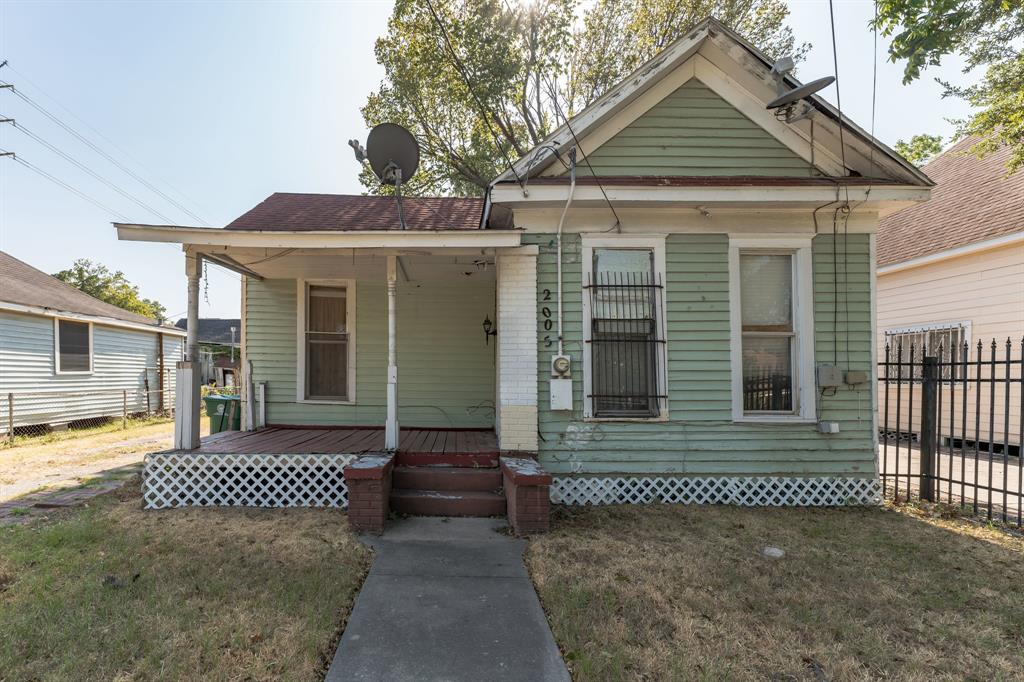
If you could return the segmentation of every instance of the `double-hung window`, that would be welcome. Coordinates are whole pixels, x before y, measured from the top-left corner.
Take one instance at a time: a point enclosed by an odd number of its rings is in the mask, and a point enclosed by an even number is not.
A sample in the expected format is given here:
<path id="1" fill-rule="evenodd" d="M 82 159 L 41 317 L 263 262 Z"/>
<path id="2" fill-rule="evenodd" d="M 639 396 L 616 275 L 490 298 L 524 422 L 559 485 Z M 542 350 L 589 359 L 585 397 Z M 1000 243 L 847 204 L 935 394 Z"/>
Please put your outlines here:
<path id="1" fill-rule="evenodd" d="M 354 313 L 354 285 L 350 283 L 300 281 L 299 350 L 299 400 L 311 401 L 350 402 L 354 400 L 354 345 L 353 341 Z"/>
<path id="2" fill-rule="evenodd" d="M 811 259 L 809 239 L 764 239 L 732 240 L 730 247 L 730 299 L 732 332 L 733 414 L 736 419 L 814 419 L 813 350 L 811 311 Z"/>
<path id="3" fill-rule="evenodd" d="M 585 415 L 594 418 L 622 418 L 647 419 L 663 417 L 665 413 L 665 348 L 663 310 L 663 239 L 653 244 L 637 238 L 608 238 L 584 244 L 584 258 L 589 267 L 585 269 L 584 283 L 586 348 L 585 353 Z"/>
<path id="4" fill-rule="evenodd" d="M 63 319 L 55 319 L 55 355 L 56 359 L 55 368 L 57 373 L 62 374 L 76 373 L 85 374 L 92 372 L 92 328 L 90 323 Z"/>

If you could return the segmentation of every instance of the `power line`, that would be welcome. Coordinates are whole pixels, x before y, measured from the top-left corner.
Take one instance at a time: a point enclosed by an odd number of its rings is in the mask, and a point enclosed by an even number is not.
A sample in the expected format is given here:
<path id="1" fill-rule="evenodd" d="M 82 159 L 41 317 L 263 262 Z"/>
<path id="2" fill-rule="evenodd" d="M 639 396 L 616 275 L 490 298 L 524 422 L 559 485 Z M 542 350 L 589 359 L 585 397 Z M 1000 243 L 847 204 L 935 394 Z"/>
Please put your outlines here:
<path id="1" fill-rule="evenodd" d="M 494 141 L 518 183 L 522 186 L 523 182 L 515 169 L 514 165 L 493 129 L 488 114 L 488 110 L 476 94 L 464 65 L 454 48 L 444 25 L 434 8 L 431 0 L 425 1 L 435 23 L 441 31 L 443 39 L 454 61 L 456 68 L 462 77 L 471 96 L 476 103 Z"/>
<path id="2" fill-rule="evenodd" d="M 56 177 L 30 163 L 12 152 L 4 150 L 0 150 L 0 156 L 11 158 L 18 163 L 88 202 L 121 220 L 128 221 L 127 217 Z"/>
<path id="3" fill-rule="evenodd" d="M 124 197 L 165 221 L 173 224 L 173 220 L 97 173 L 81 162 L 17 122 L 13 119 L 6 119 L 10 124 L 18 130 L 94 178 Z"/>
<path id="4" fill-rule="evenodd" d="M 173 205 L 194 219 L 207 226 L 210 224 L 123 164 L 69 125 L 64 122 L 30 97 L 10 83 L 0 81 L 0 87 L 6 88 L 98 154 L 141 184 Z M 176 222 L 167 218 L 163 218 L 169 222 Z"/>

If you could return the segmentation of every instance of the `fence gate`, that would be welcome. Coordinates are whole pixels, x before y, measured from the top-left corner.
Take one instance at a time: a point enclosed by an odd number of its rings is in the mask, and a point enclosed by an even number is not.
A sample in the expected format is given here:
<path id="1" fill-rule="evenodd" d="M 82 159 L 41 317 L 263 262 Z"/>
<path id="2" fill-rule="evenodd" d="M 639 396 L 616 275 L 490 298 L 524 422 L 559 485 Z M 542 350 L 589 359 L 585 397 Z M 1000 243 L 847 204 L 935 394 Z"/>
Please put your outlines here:
<path id="1" fill-rule="evenodd" d="M 957 344 L 949 348 L 910 345 L 885 348 L 884 360 L 879 363 L 879 439 L 878 466 L 884 494 L 891 499 L 932 501 L 961 505 L 975 513 L 1021 526 L 1024 496 L 1024 469 L 1021 465 L 1021 454 L 1024 443 L 1024 382 L 1021 377 L 1024 340 L 1017 344 L 1009 339 L 1004 343 Z"/>

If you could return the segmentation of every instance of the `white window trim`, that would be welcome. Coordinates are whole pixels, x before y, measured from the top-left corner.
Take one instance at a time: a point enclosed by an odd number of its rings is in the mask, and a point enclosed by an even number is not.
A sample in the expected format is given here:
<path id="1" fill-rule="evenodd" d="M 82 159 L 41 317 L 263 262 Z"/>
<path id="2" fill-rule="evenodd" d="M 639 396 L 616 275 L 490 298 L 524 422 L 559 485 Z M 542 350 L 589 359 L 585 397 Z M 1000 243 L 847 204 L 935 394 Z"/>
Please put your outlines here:
<path id="1" fill-rule="evenodd" d="M 356 341 L 356 281 L 352 279 L 297 279 L 296 318 L 297 322 L 296 333 L 296 402 L 313 404 L 356 405 L 356 361 L 357 354 Z M 346 287 L 346 327 L 349 335 L 348 364 L 348 400 L 321 399 L 306 399 L 306 388 L 305 384 L 306 372 L 305 338 L 306 326 L 307 289 L 309 285 L 322 286 Z"/>
<path id="2" fill-rule="evenodd" d="M 757 237 L 742 237 L 730 235 L 729 250 L 729 293 L 732 414 L 734 422 L 771 423 L 816 423 L 816 388 L 814 352 L 812 235 L 784 235 Z M 743 407 L 742 327 L 740 271 L 740 252 L 793 253 L 794 295 L 794 316 L 795 346 L 793 363 L 795 395 L 795 408 L 792 414 L 760 413 L 745 413 Z"/>
<path id="3" fill-rule="evenodd" d="M 965 334 L 965 338 L 970 344 L 971 332 L 971 321 L 965 320 L 963 321 L 954 321 L 935 323 L 925 323 L 900 327 L 888 328 L 884 330 L 883 335 L 886 337 L 893 335 L 913 333 L 920 333 L 930 331 L 942 331 L 960 328 L 964 330 Z"/>
<path id="4" fill-rule="evenodd" d="M 89 321 L 64 317 L 54 317 L 54 370 L 56 375 L 67 375 L 72 376 L 77 375 L 81 376 L 94 374 L 94 354 L 93 331 L 93 323 Z M 88 325 L 88 344 L 89 370 L 62 370 L 60 362 L 60 323 L 62 320 L 72 323 Z"/>
<path id="5" fill-rule="evenodd" d="M 658 344 L 658 394 L 668 396 L 668 383 L 667 352 L 668 342 L 666 318 L 668 291 L 666 275 L 666 263 L 665 248 L 667 235 L 632 235 L 628 236 L 584 233 L 581 237 L 581 288 L 587 284 L 587 275 L 592 272 L 594 248 L 626 248 L 649 249 L 653 250 L 655 276 L 660 279 L 662 286 L 661 308 L 658 312 L 659 331 L 664 343 Z M 591 338 L 591 310 L 590 297 L 586 289 L 582 289 L 583 345 L 583 411 L 585 420 L 605 422 L 647 422 L 668 421 L 670 414 L 668 398 L 658 399 L 658 416 L 646 417 L 594 417 L 593 400 L 589 397 L 592 391 L 592 347 L 585 340 Z"/>

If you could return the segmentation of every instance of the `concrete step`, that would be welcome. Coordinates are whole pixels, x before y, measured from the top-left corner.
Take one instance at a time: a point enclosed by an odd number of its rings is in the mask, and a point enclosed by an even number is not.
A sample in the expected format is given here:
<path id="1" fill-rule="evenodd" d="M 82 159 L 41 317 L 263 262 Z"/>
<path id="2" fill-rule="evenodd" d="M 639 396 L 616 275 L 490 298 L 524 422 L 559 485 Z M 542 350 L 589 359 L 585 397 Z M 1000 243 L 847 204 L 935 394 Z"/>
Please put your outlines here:
<path id="1" fill-rule="evenodd" d="M 495 492 L 502 488 L 502 477 L 501 470 L 497 468 L 471 468 L 436 466 L 428 466 L 412 467 L 400 466 L 393 470 L 392 487 L 398 489 L 430 490 L 445 491 L 472 491 Z"/>
<path id="2" fill-rule="evenodd" d="M 407 451 L 399 451 L 395 458 L 395 466 L 421 467 L 428 466 L 444 466 L 456 468 L 493 468 L 498 466 L 500 453 L 496 451 L 490 452 L 462 453 L 446 453 Z"/>
<path id="3" fill-rule="evenodd" d="M 450 516 L 473 517 L 501 516 L 506 514 L 506 500 L 504 495 L 492 492 L 471 491 L 392 489 L 390 500 L 391 509 L 399 513 L 417 516 Z"/>

